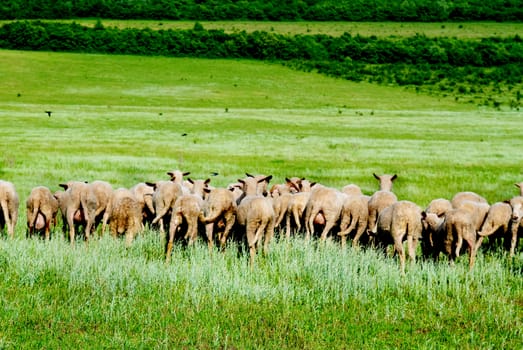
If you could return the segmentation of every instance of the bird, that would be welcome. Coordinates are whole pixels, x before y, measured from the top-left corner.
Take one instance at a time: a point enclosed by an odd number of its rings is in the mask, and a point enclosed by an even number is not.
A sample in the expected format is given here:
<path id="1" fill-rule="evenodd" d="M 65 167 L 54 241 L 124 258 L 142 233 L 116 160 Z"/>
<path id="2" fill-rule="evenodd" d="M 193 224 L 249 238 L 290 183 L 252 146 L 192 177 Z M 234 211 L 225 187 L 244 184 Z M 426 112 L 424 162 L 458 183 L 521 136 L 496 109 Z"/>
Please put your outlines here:
<path id="1" fill-rule="evenodd" d="M 211 175 L 213 176 L 217 176 L 220 174 L 217 172 L 212 172 Z"/>
<path id="2" fill-rule="evenodd" d="M 45 111 L 46 114 L 47 112 L 48 117 L 51 117 L 52 111 Z"/>
<path id="3" fill-rule="evenodd" d="M 187 136 L 187 133 L 183 133 L 181 136 Z"/>

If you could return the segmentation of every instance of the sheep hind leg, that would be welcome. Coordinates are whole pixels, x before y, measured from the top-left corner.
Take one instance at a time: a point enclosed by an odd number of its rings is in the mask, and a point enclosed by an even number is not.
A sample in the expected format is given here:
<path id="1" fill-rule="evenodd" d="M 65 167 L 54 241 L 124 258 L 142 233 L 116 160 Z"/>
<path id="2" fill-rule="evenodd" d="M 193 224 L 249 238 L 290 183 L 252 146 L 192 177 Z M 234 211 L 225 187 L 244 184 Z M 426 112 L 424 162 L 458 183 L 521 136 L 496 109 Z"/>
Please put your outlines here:
<path id="1" fill-rule="evenodd" d="M 402 240 L 401 238 L 394 238 L 394 251 L 399 255 L 400 263 L 400 268 L 402 273 L 405 273 L 405 259 L 406 261 L 405 253 Z"/>
<path id="2" fill-rule="evenodd" d="M 224 230 L 220 237 L 220 248 L 222 252 L 225 250 L 225 247 L 228 236 L 234 225 L 236 220 L 234 215 L 230 215 L 225 218 L 226 223 L 225 226 Z"/>

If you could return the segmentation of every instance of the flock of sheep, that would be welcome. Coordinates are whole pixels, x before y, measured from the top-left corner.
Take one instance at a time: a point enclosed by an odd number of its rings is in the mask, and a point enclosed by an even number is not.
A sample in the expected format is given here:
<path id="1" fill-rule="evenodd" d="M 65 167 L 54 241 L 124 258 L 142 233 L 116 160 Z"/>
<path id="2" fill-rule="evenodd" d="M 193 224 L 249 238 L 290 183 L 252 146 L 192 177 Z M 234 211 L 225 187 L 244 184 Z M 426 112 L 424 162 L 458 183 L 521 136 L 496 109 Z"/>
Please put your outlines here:
<path id="1" fill-rule="evenodd" d="M 520 194 L 509 201 L 489 205 L 486 199 L 473 192 L 459 192 L 451 199 L 434 199 L 424 211 L 412 201 L 398 200 L 391 187 L 397 175 L 374 175 L 380 184 L 380 189 L 370 196 L 364 195 L 358 185 L 350 184 L 339 190 L 296 177 L 286 179 L 286 183 L 269 186 L 272 176 L 249 175 L 224 189 L 210 186 L 210 180 L 183 180 L 190 173 L 175 170 L 167 172 L 171 179 L 152 183 L 139 183 L 130 189 L 120 188 L 115 190 L 105 181 L 84 182 L 72 181 L 60 185 L 64 190 L 53 193 L 45 186 L 34 187 L 27 199 L 27 232 L 30 237 L 37 231 L 49 239 L 51 228 L 57 224 L 57 215 L 61 213 L 64 233 L 69 231 L 69 239 L 73 246 L 80 229 L 88 242 L 92 233 L 100 223 L 102 235 L 108 227 L 113 236 L 125 234 L 126 245 L 130 245 L 135 237 L 148 225 L 167 235 L 166 260 L 170 258 L 175 237 L 193 245 L 199 233 L 205 231 L 209 249 L 213 249 L 215 238 L 223 250 L 229 237 L 237 237 L 248 242 L 251 267 L 261 241 L 265 253 L 276 229 L 287 237 L 305 231 L 305 240 L 318 233 L 322 242 L 334 231 L 339 237 L 344 247 L 349 236 L 354 248 L 362 243 L 385 250 L 388 245 L 393 245 L 403 272 L 406 258 L 404 246 L 406 240 L 408 256 L 414 262 L 418 241 L 422 243 L 423 256 L 437 259 L 441 253 L 446 254 L 451 262 L 460 255 L 464 241 L 469 254 L 469 267 L 473 267 L 476 254 L 484 238 L 495 234 L 510 243 L 510 255 L 514 256 L 518 237 L 518 231 L 523 225 L 523 182 L 515 185 L 520 188 Z M 0 231 L 7 227 L 7 233 L 13 238 L 18 215 L 19 199 L 13 183 L 0 180 Z"/>

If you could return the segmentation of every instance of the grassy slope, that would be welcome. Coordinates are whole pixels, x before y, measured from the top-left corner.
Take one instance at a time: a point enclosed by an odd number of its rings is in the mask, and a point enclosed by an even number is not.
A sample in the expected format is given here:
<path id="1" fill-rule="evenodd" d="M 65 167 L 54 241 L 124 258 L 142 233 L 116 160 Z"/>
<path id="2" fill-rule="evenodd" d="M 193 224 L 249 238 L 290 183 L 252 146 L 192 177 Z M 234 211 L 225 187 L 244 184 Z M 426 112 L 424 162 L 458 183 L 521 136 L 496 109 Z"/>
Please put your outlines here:
<path id="1" fill-rule="evenodd" d="M 337 187 L 354 181 L 369 194 L 377 188 L 371 173 L 396 172 L 400 177 L 394 188 L 400 198 L 426 205 L 430 199 L 449 196 L 460 190 L 475 190 L 494 202 L 515 195 L 513 183 L 521 181 L 521 113 L 490 111 L 419 95 L 412 91 L 335 80 L 258 62 L 201 60 L 0 51 L 0 73 L 4 88 L 0 90 L 0 178 L 14 181 L 23 202 L 32 187 L 43 184 L 56 191 L 58 182 L 71 179 L 104 179 L 118 186 L 130 186 L 139 181 L 166 178 L 165 171 L 175 168 L 190 170 L 195 178 L 207 177 L 212 170 L 221 173 L 212 182 L 221 187 L 247 172 L 274 174 L 276 183 L 294 174 Z M 211 259 L 202 245 L 189 252 L 177 249 L 172 266 L 161 264 L 162 246 L 155 232 L 149 232 L 126 252 L 119 243 L 107 239 L 71 250 L 60 238 L 46 244 L 35 241 L 0 241 L 1 290 L 5 290 L 0 319 L 0 345 L 8 347 L 143 347 L 328 348 L 425 347 L 516 348 L 521 338 L 522 303 L 521 254 L 510 264 L 496 256 L 480 255 L 476 269 L 470 275 L 463 260 L 454 269 L 443 264 L 418 264 L 401 277 L 396 264 L 371 252 L 342 252 L 336 247 L 304 246 L 301 240 L 273 245 L 271 257 L 259 260 L 256 273 L 249 273 L 245 258 L 238 258 L 234 249 Z M 23 237 L 25 217 L 22 213 L 16 236 Z M 53 110 L 50 119 L 43 111 Z"/>
<path id="2" fill-rule="evenodd" d="M 227 32 L 242 31 L 252 32 L 257 30 L 289 35 L 300 34 L 324 34 L 337 36 L 347 32 L 356 35 L 384 37 L 395 36 L 401 37 L 422 34 L 432 37 L 440 36 L 453 37 L 464 39 L 477 39 L 494 36 L 500 37 L 511 36 L 523 33 L 523 23 L 497 22 L 444 22 L 440 23 L 392 22 L 312 22 L 302 21 L 298 22 L 242 21 L 199 21 L 207 29 L 222 29 Z M 148 28 L 156 30 L 163 29 L 193 29 L 195 21 L 116 20 L 102 19 L 101 22 L 104 26 L 122 28 Z M 97 23 L 98 19 L 74 19 L 67 21 L 59 20 L 59 22 L 74 22 L 88 26 L 93 26 Z M 1 25 L 10 21 L 0 21 Z"/>

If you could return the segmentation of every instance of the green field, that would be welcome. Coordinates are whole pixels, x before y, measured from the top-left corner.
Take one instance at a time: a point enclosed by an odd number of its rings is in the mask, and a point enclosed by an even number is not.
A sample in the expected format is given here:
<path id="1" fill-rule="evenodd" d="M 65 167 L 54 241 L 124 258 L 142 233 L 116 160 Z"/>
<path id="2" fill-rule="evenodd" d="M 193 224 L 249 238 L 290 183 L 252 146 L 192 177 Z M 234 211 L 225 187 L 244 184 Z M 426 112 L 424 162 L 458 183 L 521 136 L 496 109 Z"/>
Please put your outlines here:
<path id="1" fill-rule="evenodd" d="M 503 37 L 517 35 L 523 35 L 523 24 L 515 22 L 437 22 L 403 22 L 313 22 L 302 21 L 296 22 L 244 21 L 198 21 L 206 29 L 222 29 L 226 32 L 246 31 L 247 32 L 260 31 L 273 32 L 286 35 L 305 34 L 324 34 L 334 36 L 339 36 L 346 32 L 355 35 L 385 37 L 395 36 L 399 37 L 412 36 L 418 34 L 430 37 L 454 37 L 462 39 L 479 39 L 487 37 Z M 121 20 L 101 19 L 101 23 L 107 27 L 126 28 L 149 28 L 154 30 L 181 29 L 190 29 L 194 27 L 195 21 L 168 21 L 146 20 Z M 74 19 L 70 20 L 56 20 L 56 22 L 65 23 L 75 22 L 85 26 L 95 26 L 99 19 Z M 0 21 L 1 25 L 11 21 Z"/>
<path id="2" fill-rule="evenodd" d="M 419 262 L 401 275 L 396 261 L 370 251 L 341 250 L 335 241 L 324 247 L 304 243 L 300 236 L 290 242 L 274 241 L 269 257 L 259 257 L 254 272 L 250 272 L 245 255 L 231 246 L 225 254 L 209 255 L 203 242 L 192 249 L 176 248 L 171 265 L 163 265 L 163 246 L 157 232 L 148 231 L 128 250 L 108 237 L 71 249 L 58 231 L 50 243 L 25 239 L 24 202 L 32 187 L 43 184 L 56 191 L 60 182 L 71 180 L 107 180 L 115 187 L 129 187 L 138 182 L 167 179 L 166 171 L 178 168 L 190 172 L 193 178 L 208 178 L 213 171 L 220 173 L 210 183 L 222 187 L 249 173 L 274 174 L 273 183 L 282 182 L 286 176 L 302 176 L 335 188 L 355 182 L 369 195 L 378 188 L 372 173 L 398 173 L 394 189 L 400 199 L 412 200 L 424 208 L 433 198 L 449 198 L 458 191 L 477 191 L 492 203 L 510 198 L 518 193 L 513 184 L 523 180 L 521 111 L 499 111 L 418 94 L 414 90 L 342 81 L 260 62 L 0 51 L 0 121 L 0 178 L 14 182 L 21 197 L 21 215 L 14 241 L 0 240 L 1 298 L 0 339 L 1 348 L 326 348 L 495 348 L 516 349 L 521 346 L 523 310 L 523 256 L 520 252 L 512 261 L 501 253 L 480 253 L 474 271 L 468 272 L 466 257 L 450 268 L 446 263 Z"/>

